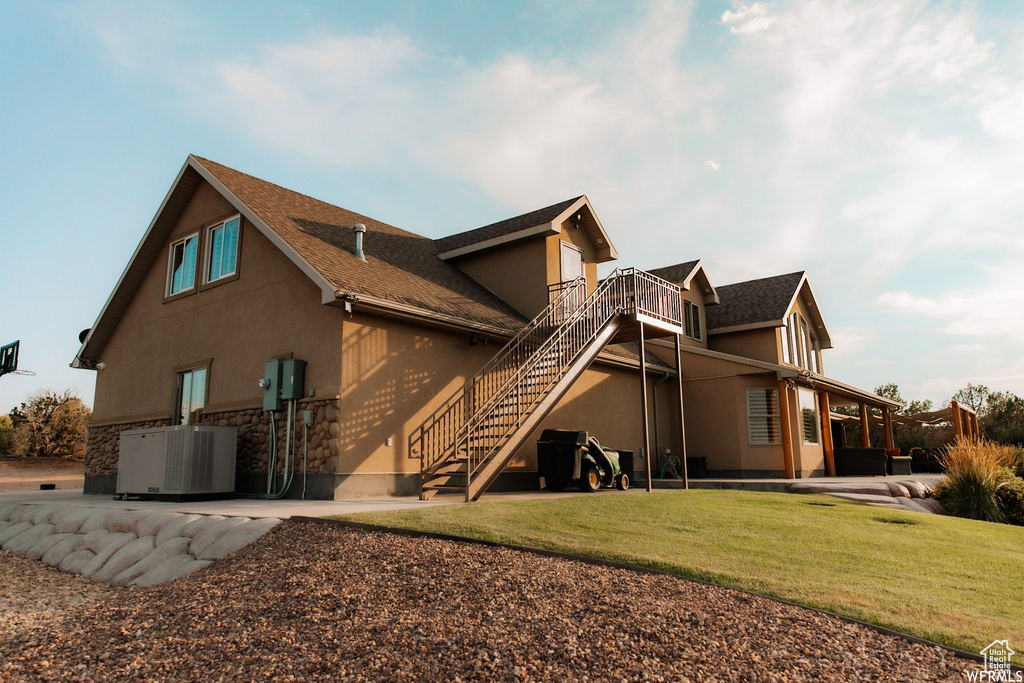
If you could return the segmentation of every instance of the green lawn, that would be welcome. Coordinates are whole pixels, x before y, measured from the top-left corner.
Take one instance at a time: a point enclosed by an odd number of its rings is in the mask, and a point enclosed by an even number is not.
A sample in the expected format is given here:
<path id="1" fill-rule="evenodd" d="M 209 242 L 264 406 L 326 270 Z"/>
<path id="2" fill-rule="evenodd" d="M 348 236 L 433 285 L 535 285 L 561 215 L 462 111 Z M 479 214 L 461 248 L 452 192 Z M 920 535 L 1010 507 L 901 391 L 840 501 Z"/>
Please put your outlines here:
<path id="1" fill-rule="evenodd" d="M 816 607 L 976 653 L 995 639 L 1007 639 L 1020 654 L 1024 648 L 1024 528 L 872 507 L 820 496 L 698 489 L 685 491 L 578 496 L 540 500 L 490 502 L 341 516 L 349 520 L 457 535 L 631 563 Z"/>

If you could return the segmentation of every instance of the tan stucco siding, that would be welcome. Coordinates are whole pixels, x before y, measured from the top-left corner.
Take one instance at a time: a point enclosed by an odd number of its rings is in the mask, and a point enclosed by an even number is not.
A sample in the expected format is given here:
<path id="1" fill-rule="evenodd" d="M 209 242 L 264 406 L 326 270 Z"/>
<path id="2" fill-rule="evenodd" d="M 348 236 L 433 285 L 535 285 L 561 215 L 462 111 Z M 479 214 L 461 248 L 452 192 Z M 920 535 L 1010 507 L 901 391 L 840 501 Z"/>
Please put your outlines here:
<path id="1" fill-rule="evenodd" d="M 586 233 L 582 229 L 573 228 L 568 221 L 562 227 L 562 232 L 546 237 L 546 276 L 547 284 L 555 284 L 562 281 L 561 264 L 561 242 L 566 242 L 583 251 L 584 273 L 587 284 L 587 291 L 591 292 L 597 287 L 597 258 L 598 250 Z"/>
<path id="2" fill-rule="evenodd" d="M 537 238 L 462 257 L 453 262 L 463 271 L 503 299 L 528 318 L 532 318 L 548 306 L 548 300 L 545 240 Z"/>
<path id="3" fill-rule="evenodd" d="M 360 314 L 356 312 L 344 325 L 338 474 L 394 472 L 419 473 L 420 459 L 409 457 L 408 439 L 411 433 L 445 400 L 502 348 L 496 342 L 469 347 L 469 333 L 447 332 L 371 315 Z"/>
<path id="4" fill-rule="evenodd" d="M 342 376 L 338 474 L 366 474 L 388 472 L 419 473 L 420 459 L 409 456 L 409 436 L 436 408 L 502 349 L 496 344 L 468 346 L 468 334 L 447 332 L 369 315 L 361 315 L 357 313 L 345 322 Z M 531 435 L 509 465 L 509 470 L 536 471 L 536 442 L 543 428 L 586 429 L 608 447 L 633 450 L 638 458 L 642 442 L 639 375 L 637 371 L 595 363 L 571 389 L 537 431 Z M 670 396 L 675 383 L 662 383 L 655 389 L 657 374 L 649 377 L 649 391 L 658 390 L 660 441 L 678 453 L 678 418 L 671 418 L 677 406 Z"/>
<path id="5" fill-rule="evenodd" d="M 684 334 L 680 336 L 683 346 L 697 348 L 708 348 L 708 338 L 706 324 L 706 306 L 704 302 L 704 296 L 701 292 L 696 290 L 696 286 L 688 291 L 681 291 L 681 301 L 688 301 L 699 306 L 700 314 L 700 339 L 692 339 Z"/>
<path id="6" fill-rule="evenodd" d="M 173 299 L 165 299 L 169 245 L 175 241 L 233 213 L 231 205 L 206 183 L 198 188 L 167 243 L 164 252 L 140 286 L 100 358 L 107 367 L 97 373 L 94 419 L 99 423 L 151 417 L 169 417 L 174 413 L 176 369 L 210 361 L 207 394 L 207 410 L 262 404 L 262 391 L 258 386 L 265 360 L 290 354 L 308 362 L 305 385 L 320 396 L 337 395 L 340 378 L 341 310 L 321 305 L 319 289 L 250 223 L 243 221 L 238 258 L 238 277 Z M 203 244 L 199 245 L 198 279 L 205 264 Z"/>
<path id="7" fill-rule="evenodd" d="M 779 363 L 781 359 L 777 328 L 771 327 L 721 334 L 713 334 L 708 337 L 708 349 L 741 357 L 773 363 Z"/>

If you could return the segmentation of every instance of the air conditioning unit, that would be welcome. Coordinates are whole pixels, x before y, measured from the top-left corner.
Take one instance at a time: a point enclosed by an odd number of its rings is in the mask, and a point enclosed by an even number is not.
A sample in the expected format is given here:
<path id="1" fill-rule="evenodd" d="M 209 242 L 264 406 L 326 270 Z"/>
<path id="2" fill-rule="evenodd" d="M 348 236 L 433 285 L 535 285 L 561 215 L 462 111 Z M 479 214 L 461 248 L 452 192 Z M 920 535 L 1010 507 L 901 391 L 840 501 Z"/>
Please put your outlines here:
<path id="1" fill-rule="evenodd" d="M 178 426 L 121 431 L 117 485 L 116 490 L 119 495 L 181 500 L 190 499 L 231 497 L 234 491 L 237 444 L 237 427 L 182 425 Z"/>

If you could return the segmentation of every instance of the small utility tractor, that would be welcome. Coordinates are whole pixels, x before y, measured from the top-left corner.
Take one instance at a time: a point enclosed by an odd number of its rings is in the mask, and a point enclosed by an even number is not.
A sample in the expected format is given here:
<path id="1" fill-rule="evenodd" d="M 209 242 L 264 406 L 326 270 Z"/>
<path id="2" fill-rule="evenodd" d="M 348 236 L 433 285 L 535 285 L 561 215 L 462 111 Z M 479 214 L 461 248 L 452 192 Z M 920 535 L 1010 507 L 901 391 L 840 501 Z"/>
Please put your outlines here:
<path id="1" fill-rule="evenodd" d="M 564 491 L 571 482 L 575 482 L 581 491 L 592 492 L 602 487 L 614 487 L 620 490 L 627 490 L 633 473 L 633 453 L 629 451 L 619 451 L 602 447 L 596 438 L 590 437 L 586 431 L 548 429 L 543 432 L 537 446 L 539 476 L 544 477 L 546 488 L 552 491 Z"/>

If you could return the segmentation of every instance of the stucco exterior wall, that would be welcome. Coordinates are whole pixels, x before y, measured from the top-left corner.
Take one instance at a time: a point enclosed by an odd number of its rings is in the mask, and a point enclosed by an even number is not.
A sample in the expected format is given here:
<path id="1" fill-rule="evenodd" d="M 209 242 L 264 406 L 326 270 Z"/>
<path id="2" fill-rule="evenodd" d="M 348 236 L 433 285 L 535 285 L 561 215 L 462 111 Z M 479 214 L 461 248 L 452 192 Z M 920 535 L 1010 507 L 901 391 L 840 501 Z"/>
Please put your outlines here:
<path id="1" fill-rule="evenodd" d="M 772 327 L 721 334 L 713 334 L 708 337 L 708 349 L 736 356 L 773 363 L 781 363 L 781 355 L 777 328 Z"/>
<path id="2" fill-rule="evenodd" d="M 168 258 L 159 259 L 138 290 L 100 358 L 106 369 L 97 372 L 94 420 L 96 425 L 147 420 L 171 419 L 175 409 L 176 372 L 183 368 L 209 363 L 206 410 L 219 410 L 262 405 L 262 390 L 257 386 L 266 359 L 290 356 L 308 361 L 305 387 L 321 395 L 337 395 L 340 382 L 340 354 L 342 310 L 321 305 L 319 289 L 251 224 L 243 220 L 240 238 L 237 278 L 173 299 L 165 298 Z M 171 243 L 235 212 L 209 184 L 201 184 L 171 235 L 166 252 Z M 197 270 L 203 268 L 202 246 Z"/>
<path id="3" fill-rule="evenodd" d="M 345 322 L 337 475 L 379 476 L 386 473 L 419 476 L 420 460 L 409 455 L 409 435 L 460 386 L 502 349 L 498 343 L 468 347 L 469 334 L 420 327 L 406 322 L 369 315 L 359 315 L 358 306 L 354 316 Z M 536 442 L 543 428 L 585 429 L 609 447 L 633 450 L 638 458 L 642 442 L 639 371 L 596 363 L 577 382 L 536 432 L 529 437 L 506 470 L 512 472 L 536 472 Z M 669 382 L 654 386 L 659 378 L 654 372 L 648 379 L 649 391 L 657 391 L 659 441 L 679 453 L 678 402 L 672 399 Z"/>
<path id="4" fill-rule="evenodd" d="M 454 262 L 459 268 L 510 304 L 530 320 L 548 306 L 546 251 L 545 239 L 539 237 L 487 251 L 474 253 L 460 258 Z"/>

